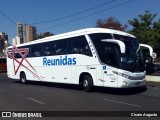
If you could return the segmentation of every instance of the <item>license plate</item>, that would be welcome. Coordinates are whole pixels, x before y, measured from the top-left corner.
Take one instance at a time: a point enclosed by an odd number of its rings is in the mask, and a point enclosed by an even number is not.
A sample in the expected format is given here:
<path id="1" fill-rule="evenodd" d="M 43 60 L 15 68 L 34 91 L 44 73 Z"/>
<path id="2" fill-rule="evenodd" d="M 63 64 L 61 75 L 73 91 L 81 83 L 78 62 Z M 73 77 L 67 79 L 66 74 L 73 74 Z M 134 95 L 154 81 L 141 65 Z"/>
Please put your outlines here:
<path id="1" fill-rule="evenodd" d="M 136 82 L 135 85 L 138 86 L 140 85 L 140 82 Z"/>

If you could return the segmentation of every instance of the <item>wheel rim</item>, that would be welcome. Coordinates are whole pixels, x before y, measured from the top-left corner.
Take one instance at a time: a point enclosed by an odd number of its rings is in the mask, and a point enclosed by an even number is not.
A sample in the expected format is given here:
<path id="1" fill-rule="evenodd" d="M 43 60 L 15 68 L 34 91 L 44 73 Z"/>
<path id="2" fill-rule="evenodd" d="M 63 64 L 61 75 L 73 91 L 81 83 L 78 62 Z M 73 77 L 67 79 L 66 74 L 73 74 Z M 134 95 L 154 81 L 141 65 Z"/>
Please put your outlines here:
<path id="1" fill-rule="evenodd" d="M 21 79 L 24 84 L 25 80 L 24 74 Z"/>
<path id="2" fill-rule="evenodd" d="M 22 78 L 22 82 L 24 82 L 25 81 L 23 77 Z"/>
<path id="3" fill-rule="evenodd" d="M 86 80 L 84 80 L 84 86 L 85 88 L 88 87 L 88 81 Z"/>

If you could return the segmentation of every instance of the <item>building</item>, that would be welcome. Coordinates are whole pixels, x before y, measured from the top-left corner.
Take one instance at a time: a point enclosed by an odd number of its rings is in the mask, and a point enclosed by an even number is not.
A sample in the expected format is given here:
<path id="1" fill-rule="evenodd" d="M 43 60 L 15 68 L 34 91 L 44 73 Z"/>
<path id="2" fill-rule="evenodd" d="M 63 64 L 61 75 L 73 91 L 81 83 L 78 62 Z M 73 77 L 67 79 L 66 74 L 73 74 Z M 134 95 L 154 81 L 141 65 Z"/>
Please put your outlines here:
<path id="1" fill-rule="evenodd" d="M 37 34 L 36 27 L 28 25 L 25 25 L 25 41 L 28 42 L 32 41 L 37 39 Z"/>
<path id="2" fill-rule="evenodd" d="M 0 56 L 6 55 L 5 54 L 6 49 L 8 46 L 8 35 L 3 32 L 0 32 Z"/>
<path id="3" fill-rule="evenodd" d="M 21 38 L 17 36 L 16 37 L 12 39 L 12 45 L 16 45 L 21 44 Z"/>
<path id="4" fill-rule="evenodd" d="M 23 34 L 23 25 L 21 23 L 17 23 L 17 35 L 20 39 L 20 43 L 24 43 Z"/>

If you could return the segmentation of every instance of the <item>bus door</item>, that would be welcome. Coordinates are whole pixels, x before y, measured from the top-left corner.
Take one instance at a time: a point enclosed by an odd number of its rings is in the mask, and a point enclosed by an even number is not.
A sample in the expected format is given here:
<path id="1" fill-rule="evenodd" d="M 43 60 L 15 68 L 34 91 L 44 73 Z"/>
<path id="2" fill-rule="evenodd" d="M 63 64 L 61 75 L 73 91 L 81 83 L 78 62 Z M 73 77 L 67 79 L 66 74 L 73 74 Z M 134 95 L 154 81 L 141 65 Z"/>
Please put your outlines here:
<path id="1" fill-rule="evenodd" d="M 96 73 L 97 77 L 97 83 L 96 81 L 97 86 L 110 87 L 117 87 L 118 83 L 118 75 L 113 72 L 117 72 L 118 70 L 118 69 L 108 65 L 97 65 L 96 69 L 97 71 L 96 70 L 97 75 Z"/>
<path id="2" fill-rule="evenodd" d="M 114 73 L 117 73 L 118 71 L 118 69 L 120 65 L 120 55 L 121 53 L 125 53 L 125 46 L 123 42 L 116 40 L 105 39 L 100 41 L 104 42 L 103 43 L 101 47 L 101 53 L 100 58 L 103 63 L 104 63 L 106 64 L 102 66 L 103 72 L 102 70 L 103 78 L 104 82 L 104 86 L 109 87 L 117 87 L 118 85 L 118 75 Z"/>
<path id="3" fill-rule="evenodd" d="M 113 43 L 107 43 L 105 46 L 103 51 L 104 53 L 103 61 L 107 64 L 105 65 L 103 65 L 102 68 L 102 73 L 104 82 L 104 86 L 109 87 L 117 87 L 118 81 L 118 79 L 117 74 L 114 74 L 114 71 L 117 71 L 117 64 L 118 64 L 117 60 L 119 56 L 118 54 L 117 56 L 118 52 L 116 47 L 117 45 Z"/>
<path id="4" fill-rule="evenodd" d="M 102 72 L 104 82 L 104 86 L 107 87 L 117 87 L 118 83 L 118 78 L 117 74 L 115 74 L 113 73 L 114 69 L 116 69 L 115 71 L 116 71 L 118 70 L 116 68 L 112 68 L 114 67 L 103 65 L 105 66 L 102 66 L 103 71 Z"/>

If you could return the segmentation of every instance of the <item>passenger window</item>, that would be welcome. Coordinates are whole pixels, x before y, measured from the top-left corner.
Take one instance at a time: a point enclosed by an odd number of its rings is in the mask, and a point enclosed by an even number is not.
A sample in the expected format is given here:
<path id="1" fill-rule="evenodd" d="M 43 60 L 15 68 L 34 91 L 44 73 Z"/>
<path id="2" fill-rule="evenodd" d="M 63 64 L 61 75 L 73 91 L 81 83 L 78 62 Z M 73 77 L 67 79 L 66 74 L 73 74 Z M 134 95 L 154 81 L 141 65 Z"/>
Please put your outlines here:
<path id="1" fill-rule="evenodd" d="M 117 56 L 113 56 L 117 54 L 116 53 L 115 49 L 118 49 L 116 45 L 112 43 L 105 43 L 101 45 L 101 49 L 102 47 L 101 51 L 100 58 L 102 61 L 104 63 L 111 66 L 116 67 L 117 67 Z"/>
<path id="2" fill-rule="evenodd" d="M 87 41 L 85 37 L 86 36 L 78 36 L 80 37 L 76 37 L 72 38 L 72 43 L 71 41 L 72 47 L 72 54 L 81 54 L 89 56 L 92 56 L 92 54 Z"/>
<path id="3" fill-rule="evenodd" d="M 20 58 L 22 57 L 18 54 L 20 53 L 14 53 L 14 57 L 16 58 Z"/>
<path id="4" fill-rule="evenodd" d="M 69 54 L 69 41 L 66 39 L 58 41 L 56 41 L 54 43 L 55 55 L 60 55 Z"/>
<path id="5" fill-rule="evenodd" d="M 44 56 L 50 56 L 55 54 L 54 51 L 54 46 L 53 42 L 48 42 L 44 44 Z"/>
<path id="6" fill-rule="evenodd" d="M 19 53 L 15 52 L 14 55 L 15 58 L 22 58 L 22 57 Z M 17 48 L 20 49 L 20 47 Z"/>
<path id="7" fill-rule="evenodd" d="M 30 52 L 29 56 L 32 57 L 38 57 L 43 56 L 43 48 L 42 50 L 43 46 L 40 44 L 36 45 L 34 45 L 30 47 L 29 52 Z"/>
<path id="8" fill-rule="evenodd" d="M 11 59 L 13 58 L 11 56 L 10 57 L 8 53 L 7 56 L 7 57 Z M 8 51 L 7 52 L 13 49 L 10 48 L 6 50 Z M 12 53 L 10 53 L 11 54 L 12 56 Z"/>

